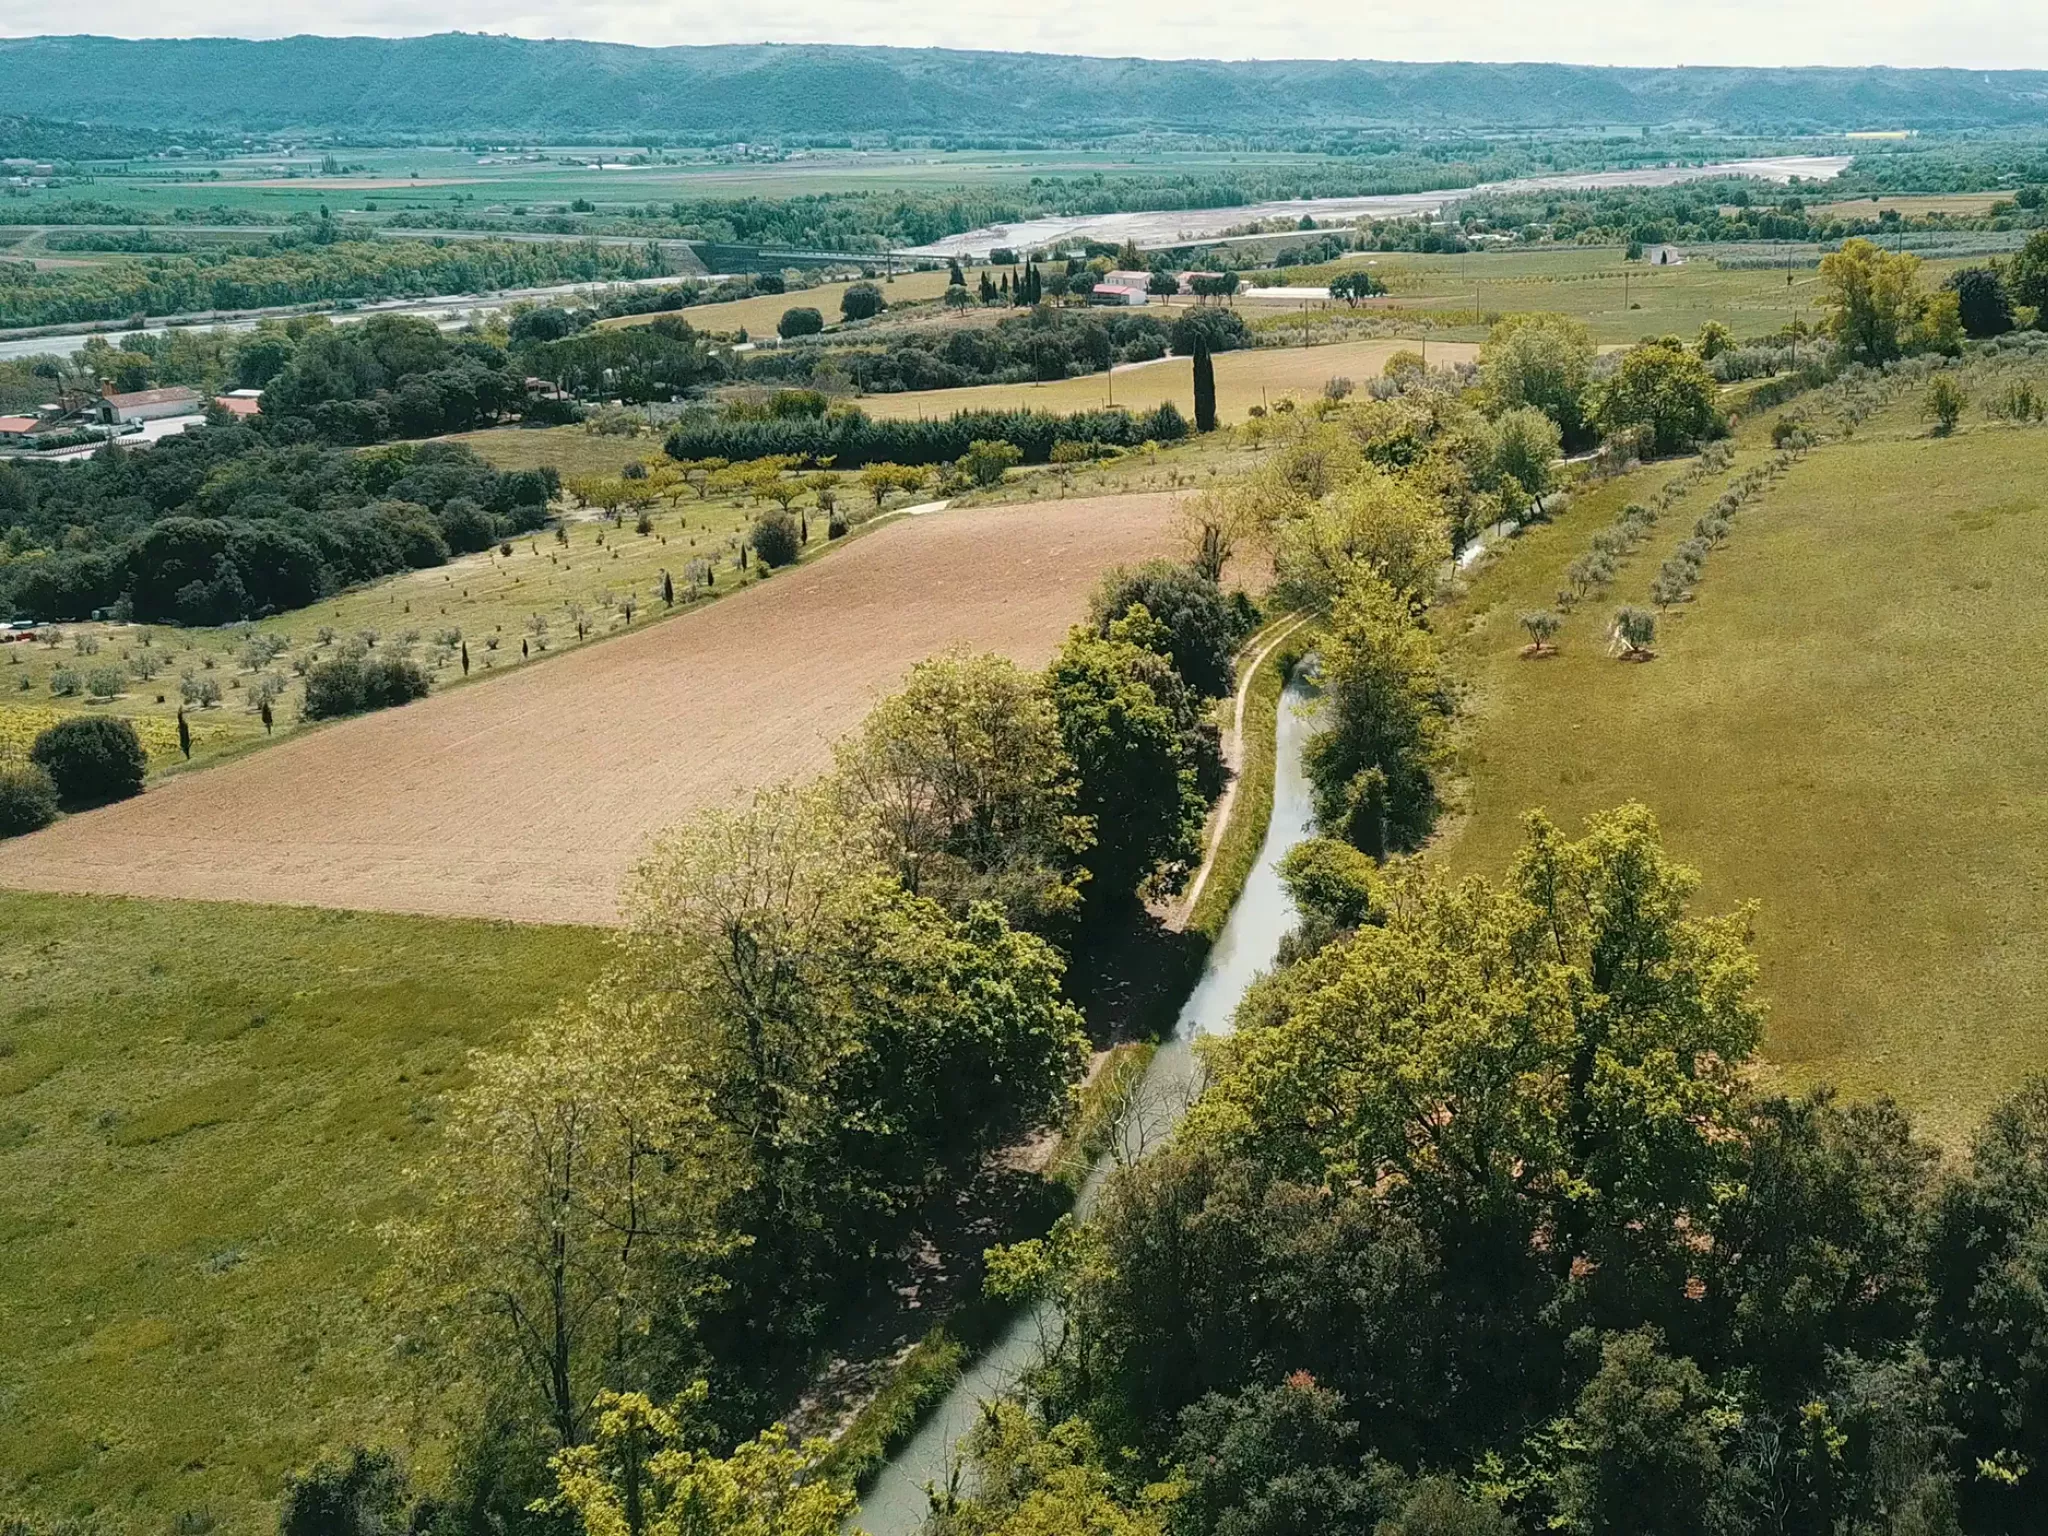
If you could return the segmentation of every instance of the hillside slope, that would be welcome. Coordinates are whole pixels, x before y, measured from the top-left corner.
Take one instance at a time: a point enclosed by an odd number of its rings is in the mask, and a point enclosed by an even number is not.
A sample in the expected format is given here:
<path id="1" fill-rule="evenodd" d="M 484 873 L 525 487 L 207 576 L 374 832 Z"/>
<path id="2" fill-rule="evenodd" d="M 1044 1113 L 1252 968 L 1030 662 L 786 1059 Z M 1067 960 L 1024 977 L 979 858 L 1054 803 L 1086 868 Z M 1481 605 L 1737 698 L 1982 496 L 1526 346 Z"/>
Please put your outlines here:
<path id="1" fill-rule="evenodd" d="M 54 36 L 0 41 L 0 98 L 14 111 L 97 121 L 195 128 L 583 134 L 602 129 L 768 136 L 778 134 L 941 131 L 952 134 L 1078 133 L 1176 127 L 1226 131 L 1314 126 L 1525 126 L 1693 122 L 1764 132 L 1817 128 L 1982 126 L 2048 122 L 2048 72 L 1866 69 L 1616 69 L 1547 64 L 1407 64 L 1364 61 L 1163 61 L 857 47 L 761 45 L 650 49 L 608 44 L 449 34 L 408 39 L 336 38 L 146 40 Z"/>

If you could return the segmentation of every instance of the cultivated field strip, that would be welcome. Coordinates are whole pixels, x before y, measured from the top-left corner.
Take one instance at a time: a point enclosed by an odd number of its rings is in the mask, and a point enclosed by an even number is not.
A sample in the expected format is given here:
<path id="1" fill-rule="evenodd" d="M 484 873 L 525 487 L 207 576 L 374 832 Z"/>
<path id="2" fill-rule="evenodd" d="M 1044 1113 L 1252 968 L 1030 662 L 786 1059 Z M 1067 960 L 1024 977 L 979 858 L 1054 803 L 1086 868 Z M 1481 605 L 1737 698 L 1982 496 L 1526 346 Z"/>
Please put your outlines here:
<path id="1" fill-rule="evenodd" d="M 46 890 L 281 903 L 516 920 L 603 923 L 615 919 L 619 883 L 652 833 L 689 813 L 826 764 L 833 743 L 919 659 L 957 643 L 1002 652 L 1033 666 L 1050 657 L 1103 567 L 1167 551 L 1172 497 L 1160 495 L 1075 500 L 906 518 L 832 555 L 699 611 L 517 673 L 310 733 L 206 772 L 177 776 L 135 800 L 75 817 L 0 847 L 0 885 Z"/>

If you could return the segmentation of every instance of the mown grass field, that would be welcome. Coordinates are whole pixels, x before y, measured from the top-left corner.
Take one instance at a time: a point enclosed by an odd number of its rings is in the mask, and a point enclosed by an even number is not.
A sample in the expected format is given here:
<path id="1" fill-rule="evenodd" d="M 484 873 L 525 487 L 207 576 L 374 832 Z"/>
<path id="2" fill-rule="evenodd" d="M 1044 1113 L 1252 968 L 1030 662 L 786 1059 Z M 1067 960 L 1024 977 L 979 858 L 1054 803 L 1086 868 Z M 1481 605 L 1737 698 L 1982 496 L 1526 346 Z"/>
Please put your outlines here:
<path id="1" fill-rule="evenodd" d="M 1289 283 L 1324 283 L 1337 272 L 1363 266 L 1386 281 L 1391 297 L 1365 306 L 1376 313 L 1416 310 L 1498 314 L 1539 311 L 1568 314 L 1584 321 L 1600 343 L 1631 343 L 1643 337 L 1674 333 L 1690 338 L 1709 320 L 1721 320 L 1740 338 L 1775 332 L 1796 317 L 1811 325 L 1819 319 L 1820 278 L 1812 268 L 1776 269 L 1721 269 L 1714 263 L 1712 247 L 1689 248 L 1684 265 L 1658 267 L 1624 260 L 1618 247 L 1590 247 L 1439 255 L 1371 253 L 1320 266 L 1287 270 Z M 1964 261 L 1929 261 L 1927 282 L 1935 286 Z M 1349 312 L 1340 307 L 1324 312 L 1339 326 Z"/>
<path id="2" fill-rule="evenodd" d="M 595 931 L 256 907 L 0 893 L 0 1336 L 0 1526 L 15 1509 L 45 1518 L 96 1516 L 106 1531 L 267 1533 L 283 1475 L 328 1448 L 390 1441 L 406 1400 L 389 1326 L 371 1295 L 384 1258 L 375 1227 L 405 1207 L 401 1170 L 429 1147 L 440 1097 L 463 1077 L 465 1056 L 592 980 L 605 949 Z"/>
<path id="3" fill-rule="evenodd" d="M 1766 1051 L 1791 1083 L 1832 1081 L 1853 1094 L 1893 1093 L 1952 1143 L 2027 1072 L 2048 1069 L 2048 1039 L 2037 1027 L 2048 967 L 2038 936 L 2048 923 L 2048 806 L 2038 788 L 2048 770 L 2048 604 L 2037 575 L 2048 554 L 2048 432 L 1976 423 L 1948 440 L 1929 437 L 1911 391 L 1845 441 L 1823 446 L 1737 517 L 1733 539 L 1711 556 L 1695 599 L 1662 621 L 1652 663 L 1616 660 L 1603 633 L 1617 603 L 1645 603 L 1651 574 L 1720 487 L 1719 475 L 1667 518 L 1606 594 L 1569 617 L 1556 658 L 1523 661 L 1517 613 L 1550 606 L 1564 567 L 1626 499 L 1642 499 L 1673 472 L 1663 465 L 1589 496 L 1478 575 L 1451 619 L 1473 688 L 1464 817 L 1443 840 L 1440 855 L 1456 870 L 1498 870 L 1517 841 L 1522 811 L 1540 806 L 1570 826 L 1597 808 L 1639 798 L 1659 815 L 1670 847 L 1702 871 L 1710 908 L 1758 900 L 1755 930 L 1772 1010 Z M 1758 462 L 1766 451 L 1752 436 L 1733 470 Z"/>
<path id="4" fill-rule="evenodd" d="M 962 410 L 1026 408 L 1064 413 L 1101 408 L 1111 403 L 1144 412 L 1169 401 L 1193 418 L 1192 360 L 1169 357 L 1158 362 L 1124 366 L 1111 375 L 1093 374 L 1046 383 L 999 385 L 864 396 L 857 403 L 875 418 L 946 416 Z M 1240 423 L 1254 406 L 1317 398 L 1332 377 L 1347 377 L 1357 386 L 1380 374 L 1395 351 L 1421 349 L 1423 342 L 1411 339 L 1350 340 L 1324 346 L 1253 348 L 1215 354 L 1219 420 Z M 1469 342 L 1428 342 L 1431 363 L 1474 360 L 1478 348 Z"/>

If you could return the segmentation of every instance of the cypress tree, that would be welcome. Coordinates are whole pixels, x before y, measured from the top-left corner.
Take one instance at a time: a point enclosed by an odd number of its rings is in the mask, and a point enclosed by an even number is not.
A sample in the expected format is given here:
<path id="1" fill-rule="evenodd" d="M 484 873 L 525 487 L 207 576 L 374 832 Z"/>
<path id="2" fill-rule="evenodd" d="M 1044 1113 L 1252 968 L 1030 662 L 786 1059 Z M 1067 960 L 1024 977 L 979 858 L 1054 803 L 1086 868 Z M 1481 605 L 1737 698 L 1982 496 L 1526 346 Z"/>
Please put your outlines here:
<path id="1" fill-rule="evenodd" d="M 465 639 L 461 645 L 461 666 L 464 677 L 468 676 L 470 671 L 470 658 Z"/>
<path id="2" fill-rule="evenodd" d="M 1198 432 L 1212 432 L 1217 428 L 1216 390 L 1213 361 L 1207 339 L 1197 339 L 1192 357 L 1195 427 Z"/>
<path id="3" fill-rule="evenodd" d="M 191 754 L 191 735 L 184 708 L 182 706 L 177 713 L 177 730 L 179 746 L 184 759 L 189 761 Z"/>

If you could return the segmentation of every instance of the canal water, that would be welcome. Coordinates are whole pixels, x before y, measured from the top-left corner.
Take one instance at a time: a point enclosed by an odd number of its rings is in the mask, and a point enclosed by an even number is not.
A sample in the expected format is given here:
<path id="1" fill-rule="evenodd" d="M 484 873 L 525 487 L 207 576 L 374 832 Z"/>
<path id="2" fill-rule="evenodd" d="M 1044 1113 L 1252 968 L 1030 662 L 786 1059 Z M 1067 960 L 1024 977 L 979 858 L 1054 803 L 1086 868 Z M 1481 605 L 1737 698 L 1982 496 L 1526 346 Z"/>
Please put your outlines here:
<path id="1" fill-rule="evenodd" d="M 1199 1036 L 1227 1032 L 1248 986 L 1274 962 L 1282 938 L 1295 925 L 1296 913 L 1280 881 L 1279 864 L 1286 853 L 1312 833 L 1312 805 L 1303 767 L 1303 750 L 1311 729 L 1312 692 L 1298 680 L 1284 692 L 1277 720 L 1275 792 L 1267 833 L 1256 863 L 1179 1016 L 1172 1035 L 1155 1054 L 1136 1096 L 1120 1142 L 1124 1155 L 1159 1142 L 1185 1112 L 1199 1086 L 1199 1065 L 1192 1046 Z M 958 1453 L 985 1400 L 1010 1392 L 1041 1357 L 1044 1342 L 1059 1321 L 1043 1304 L 1017 1317 L 993 1347 L 977 1359 L 916 1435 L 887 1463 L 846 1525 L 876 1536 L 916 1536 L 930 1510 L 928 1486 L 945 1487 L 958 1465 Z M 1086 1214 L 1116 1159 L 1108 1156 L 1092 1172 L 1077 1203 L 1077 1213 Z"/>

